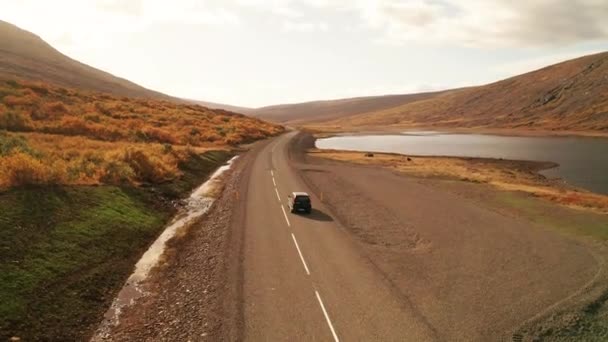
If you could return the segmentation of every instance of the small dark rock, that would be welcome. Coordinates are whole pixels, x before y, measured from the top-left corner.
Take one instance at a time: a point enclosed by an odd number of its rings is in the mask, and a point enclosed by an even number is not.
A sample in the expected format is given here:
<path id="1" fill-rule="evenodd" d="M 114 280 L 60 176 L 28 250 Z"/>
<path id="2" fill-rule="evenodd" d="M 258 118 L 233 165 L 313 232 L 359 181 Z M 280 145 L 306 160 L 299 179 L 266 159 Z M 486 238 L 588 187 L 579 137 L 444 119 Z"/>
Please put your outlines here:
<path id="1" fill-rule="evenodd" d="M 365 157 L 374 157 L 374 154 L 372 153 L 365 153 Z"/>

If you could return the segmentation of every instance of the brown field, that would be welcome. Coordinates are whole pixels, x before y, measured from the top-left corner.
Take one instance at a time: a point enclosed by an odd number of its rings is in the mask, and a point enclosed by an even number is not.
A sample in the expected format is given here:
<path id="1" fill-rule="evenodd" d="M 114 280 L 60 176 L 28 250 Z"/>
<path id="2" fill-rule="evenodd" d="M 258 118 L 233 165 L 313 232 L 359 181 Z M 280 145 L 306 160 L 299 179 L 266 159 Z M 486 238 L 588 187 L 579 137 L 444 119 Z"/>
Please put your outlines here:
<path id="1" fill-rule="evenodd" d="M 190 155 L 210 148 L 227 147 L 249 142 L 275 135 L 283 131 L 282 127 L 238 114 L 220 110 L 213 110 L 196 105 L 177 104 L 169 101 L 130 98 L 64 88 L 38 82 L 8 80 L 0 82 L 0 188 L 32 184 L 79 184 L 161 182 L 173 179 L 179 175 L 178 163 L 185 161 Z"/>
<path id="2" fill-rule="evenodd" d="M 583 190 L 565 186 L 561 183 L 549 180 L 537 172 L 555 166 L 551 163 L 475 158 L 437 157 L 427 157 L 407 156 L 396 154 L 386 154 L 374 153 L 372 157 L 366 157 L 365 153 L 340 151 L 322 151 L 314 149 L 309 151 L 310 154 L 318 157 L 367 165 L 379 166 L 420 177 L 435 177 L 461 180 L 469 182 L 490 184 L 502 190 L 521 191 L 570 207 L 604 213 L 608 213 L 608 196 L 597 194 Z"/>

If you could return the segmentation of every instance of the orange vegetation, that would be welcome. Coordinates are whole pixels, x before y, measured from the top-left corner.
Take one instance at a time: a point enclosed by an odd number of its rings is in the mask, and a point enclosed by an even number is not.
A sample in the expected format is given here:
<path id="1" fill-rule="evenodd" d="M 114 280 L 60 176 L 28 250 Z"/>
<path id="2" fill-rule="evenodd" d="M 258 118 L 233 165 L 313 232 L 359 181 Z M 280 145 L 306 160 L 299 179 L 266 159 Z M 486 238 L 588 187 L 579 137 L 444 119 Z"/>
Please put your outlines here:
<path id="1" fill-rule="evenodd" d="M 223 147 L 245 143 L 275 135 L 283 131 L 282 127 L 242 115 L 220 110 L 213 110 L 196 105 L 177 104 L 172 102 L 144 99 L 120 98 L 105 94 L 72 90 L 35 82 L 13 81 L 0 81 L 0 188 L 30 184 L 76 184 L 160 182 L 172 179 L 179 175 L 178 164 L 192 154 L 205 149 Z"/>

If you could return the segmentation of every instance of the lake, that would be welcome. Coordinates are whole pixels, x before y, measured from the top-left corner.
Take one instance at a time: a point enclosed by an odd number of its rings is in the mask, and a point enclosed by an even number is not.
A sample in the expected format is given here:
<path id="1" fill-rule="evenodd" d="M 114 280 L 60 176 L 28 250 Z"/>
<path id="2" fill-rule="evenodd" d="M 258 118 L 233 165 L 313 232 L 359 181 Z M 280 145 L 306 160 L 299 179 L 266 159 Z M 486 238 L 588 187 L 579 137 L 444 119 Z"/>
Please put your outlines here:
<path id="1" fill-rule="evenodd" d="M 406 132 L 402 134 L 384 135 L 347 135 L 318 139 L 316 143 L 317 148 L 329 149 L 380 152 L 387 152 L 411 155 L 497 158 L 521 160 L 548 161 L 559 163 L 559 167 L 541 172 L 549 178 L 559 177 L 571 184 L 599 193 L 608 194 L 608 139 L 577 137 L 533 137 L 503 136 L 479 134 L 455 134 L 425 131 L 426 132 Z"/>

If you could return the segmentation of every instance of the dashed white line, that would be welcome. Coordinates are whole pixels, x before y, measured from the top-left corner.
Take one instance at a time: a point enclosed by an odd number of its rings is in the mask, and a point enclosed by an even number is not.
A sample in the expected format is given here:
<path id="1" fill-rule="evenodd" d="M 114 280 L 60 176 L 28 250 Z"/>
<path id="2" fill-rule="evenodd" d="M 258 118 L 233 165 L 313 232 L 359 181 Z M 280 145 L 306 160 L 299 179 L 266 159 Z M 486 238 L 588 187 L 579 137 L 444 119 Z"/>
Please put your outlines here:
<path id="1" fill-rule="evenodd" d="M 281 205 L 282 210 L 284 214 L 284 216 L 286 220 L 288 226 L 290 226 L 290 223 L 284 207 L 285 206 Z"/>
<path id="2" fill-rule="evenodd" d="M 274 177 L 274 175 L 273 170 L 270 170 L 271 176 Z"/>
<path id="3" fill-rule="evenodd" d="M 272 177 L 272 180 L 275 187 L 277 186 L 276 182 L 274 177 Z"/>
<path id="4" fill-rule="evenodd" d="M 307 275 L 311 275 L 310 274 L 308 267 L 302 254 L 296 239 L 294 234 L 292 232 L 292 237 L 297 250 L 302 262 L 304 267 L 307 274 Z"/>
<path id="5" fill-rule="evenodd" d="M 281 197 L 280 199 L 279 193 L 276 187 L 275 189 L 276 195 L 278 199 L 279 202 L 281 202 Z"/>
<path id="6" fill-rule="evenodd" d="M 317 298 L 325 317 L 329 327 L 331 331 L 334 338 L 335 342 L 339 342 L 339 339 L 335 331 L 331 321 L 327 312 L 325 308 L 322 300 L 318 291 L 315 291 L 316 295 Z"/>

